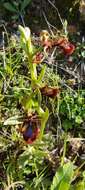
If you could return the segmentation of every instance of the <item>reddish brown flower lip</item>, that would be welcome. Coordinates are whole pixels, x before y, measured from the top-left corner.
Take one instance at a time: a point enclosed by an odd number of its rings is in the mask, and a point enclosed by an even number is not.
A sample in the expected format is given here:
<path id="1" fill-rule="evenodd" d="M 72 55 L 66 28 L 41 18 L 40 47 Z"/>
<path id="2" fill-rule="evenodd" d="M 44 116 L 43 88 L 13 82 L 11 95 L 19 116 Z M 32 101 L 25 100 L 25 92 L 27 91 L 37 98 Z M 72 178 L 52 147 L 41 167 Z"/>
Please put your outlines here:
<path id="1" fill-rule="evenodd" d="M 52 46 L 57 46 L 61 47 L 66 55 L 71 55 L 75 50 L 75 46 L 66 39 L 62 37 L 60 39 L 56 40 L 53 41 Z"/>
<path id="2" fill-rule="evenodd" d="M 34 131 L 31 138 L 28 138 L 26 141 L 27 144 L 31 144 L 38 138 L 40 131 L 40 130 L 37 126 L 34 130 Z"/>
<path id="3" fill-rule="evenodd" d="M 75 46 L 66 39 L 61 39 L 58 43 L 58 44 L 62 49 L 63 47 L 64 52 L 66 55 L 70 55 L 74 52 L 75 48 Z"/>
<path id="4" fill-rule="evenodd" d="M 59 46 L 63 48 L 64 52 L 66 55 L 70 55 L 74 52 L 75 48 L 75 46 L 69 42 L 65 43 L 63 43 Z"/>
<path id="5" fill-rule="evenodd" d="M 63 49 L 63 50 L 66 55 L 70 55 L 74 52 L 75 48 L 75 46 L 71 43 L 68 41 L 69 40 L 63 37 L 62 37 L 58 39 L 52 39 L 54 40 L 50 39 L 47 39 L 43 41 L 42 40 L 42 44 L 46 49 L 47 50 L 55 46 L 58 46 Z"/>
<path id="6" fill-rule="evenodd" d="M 24 139 L 27 144 L 31 144 L 37 139 L 40 132 L 40 128 L 41 122 L 39 121 L 41 121 L 38 115 L 37 114 L 33 114 L 29 116 L 25 119 L 21 128 L 20 131 L 22 134 Z"/>
<path id="7" fill-rule="evenodd" d="M 59 95 L 60 91 L 60 89 L 59 88 L 49 87 L 47 85 L 41 88 L 40 89 L 42 95 L 47 96 L 51 98 L 54 98 Z"/>

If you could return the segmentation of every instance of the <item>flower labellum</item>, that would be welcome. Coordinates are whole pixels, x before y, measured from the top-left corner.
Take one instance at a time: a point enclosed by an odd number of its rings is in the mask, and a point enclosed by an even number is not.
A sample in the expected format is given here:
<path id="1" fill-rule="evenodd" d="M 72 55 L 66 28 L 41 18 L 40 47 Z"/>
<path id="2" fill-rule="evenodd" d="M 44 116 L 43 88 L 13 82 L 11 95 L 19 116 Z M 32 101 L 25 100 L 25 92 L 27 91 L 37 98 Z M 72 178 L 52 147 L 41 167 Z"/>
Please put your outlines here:
<path id="1" fill-rule="evenodd" d="M 28 117 L 24 122 L 23 124 L 20 132 L 23 134 L 23 137 L 27 144 L 31 144 L 37 139 L 40 132 L 40 127 L 39 129 L 40 125 L 40 121 L 39 117 L 35 114 L 34 114 L 30 116 L 28 116 Z"/>
<path id="2" fill-rule="evenodd" d="M 74 52 L 75 48 L 75 46 L 71 43 L 67 40 L 69 39 L 66 39 L 63 37 L 59 38 L 58 40 L 54 40 L 53 42 L 53 46 L 57 46 L 61 47 L 66 55 L 70 55 Z"/>
<path id="3" fill-rule="evenodd" d="M 58 45 L 62 48 L 63 48 L 64 52 L 66 55 L 70 55 L 74 52 L 75 48 L 75 46 L 66 39 L 62 39 L 58 41 Z"/>
<path id="4" fill-rule="evenodd" d="M 75 48 L 76 47 L 72 44 L 68 42 L 63 48 L 64 52 L 66 55 L 70 55 L 74 52 Z"/>
<path id="5" fill-rule="evenodd" d="M 41 88 L 40 87 L 41 94 L 47 96 L 51 98 L 54 98 L 59 95 L 60 91 L 60 89 L 58 88 L 52 87 L 48 87 L 47 85 L 45 86 Z"/>

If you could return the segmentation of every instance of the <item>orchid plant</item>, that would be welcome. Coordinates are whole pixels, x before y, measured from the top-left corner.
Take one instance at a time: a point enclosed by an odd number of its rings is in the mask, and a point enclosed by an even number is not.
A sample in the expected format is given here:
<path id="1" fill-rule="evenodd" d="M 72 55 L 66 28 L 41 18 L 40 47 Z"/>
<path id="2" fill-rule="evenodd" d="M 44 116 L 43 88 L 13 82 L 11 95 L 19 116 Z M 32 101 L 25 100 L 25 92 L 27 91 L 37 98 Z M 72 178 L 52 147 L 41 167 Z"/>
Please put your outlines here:
<path id="1" fill-rule="evenodd" d="M 45 72 L 45 70 L 46 66 L 44 65 L 41 70 L 41 72 L 38 76 L 37 67 L 37 60 L 36 56 L 39 56 L 37 55 L 39 54 L 35 54 L 36 51 L 35 48 L 32 43 L 31 38 L 31 32 L 29 28 L 27 27 L 23 28 L 20 24 L 19 29 L 21 36 L 21 45 L 27 57 L 29 70 L 30 70 L 31 78 L 31 91 L 29 96 L 27 97 L 23 97 L 22 100 L 24 108 L 26 111 L 28 116 L 28 120 L 26 124 L 29 125 L 30 125 L 30 128 L 23 126 L 21 130 L 21 131 L 23 134 L 24 139 L 26 139 L 28 143 L 32 143 L 32 141 L 34 141 L 38 135 L 38 131 L 39 133 L 39 138 L 42 139 L 43 134 L 45 126 L 49 116 L 49 111 L 47 107 L 45 111 L 44 111 L 41 106 L 41 99 L 42 101 L 41 93 L 39 89 L 43 86 L 42 80 L 44 76 Z M 35 122 L 37 116 L 36 115 L 33 120 L 33 114 L 33 113 L 38 114 L 38 118 L 37 119 L 38 121 L 40 117 L 40 129 L 41 130 L 37 130 L 39 123 L 39 122 Z M 31 125 L 36 125 L 36 130 L 33 128 L 31 129 Z M 42 63 L 42 55 L 39 62 L 39 58 L 38 61 L 38 62 Z M 34 130 L 34 134 L 33 132 Z M 26 138 L 24 137 L 26 136 Z M 40 56 L 40 53 L 39 55 Z M 39 98 L 36 98 L 37 97 Z"/>

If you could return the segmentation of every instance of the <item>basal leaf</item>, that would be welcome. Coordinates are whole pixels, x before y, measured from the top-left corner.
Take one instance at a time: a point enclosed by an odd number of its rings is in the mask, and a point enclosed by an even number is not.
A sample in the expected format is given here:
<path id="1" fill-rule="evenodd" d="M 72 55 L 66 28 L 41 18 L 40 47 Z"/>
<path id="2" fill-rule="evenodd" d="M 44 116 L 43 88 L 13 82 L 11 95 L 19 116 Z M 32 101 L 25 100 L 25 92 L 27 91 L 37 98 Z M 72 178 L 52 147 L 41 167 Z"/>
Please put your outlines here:
<path id="1" fill-rule="evenodd" d="M 85 190 L 85 183 L 82 179 L 82 181 L 78 183 L 74 189 L 75 190 Z"/>
<path id="2" fill-rule="evenodd" d="M 13 4 L 7 2 L 3 4 L 5 5 L 3 6 L 9 11 L 18 13 L 17 12 L 17 11 L 15 7 L 11 5 Z"/>
<path id="3" fill-rule="evenodd" d="M 23 123 L 19 121 L 19 116 L 15 116 L 8 118 L 4 123 L 4 125 L 15 125 Z"/>
<path id="4" fill-rule="evenodd" d="M 73 173 L 74 175 L 73 168 L 73 164 L 70 162 L 67 163 L 63 165 L 65 166 L 59 168 L 59 169 L 56 173 L 53 179 L 52 185 L 51 186 L 51 190 L 69 190 L 71 181 L 72 179 Z"/>
<path id="5" fill-rule="evenodd" d="M 23 11 L 28 5 L 31 1 L 32 0 L 24 0 L 21 5 L 21 11 Z"/>

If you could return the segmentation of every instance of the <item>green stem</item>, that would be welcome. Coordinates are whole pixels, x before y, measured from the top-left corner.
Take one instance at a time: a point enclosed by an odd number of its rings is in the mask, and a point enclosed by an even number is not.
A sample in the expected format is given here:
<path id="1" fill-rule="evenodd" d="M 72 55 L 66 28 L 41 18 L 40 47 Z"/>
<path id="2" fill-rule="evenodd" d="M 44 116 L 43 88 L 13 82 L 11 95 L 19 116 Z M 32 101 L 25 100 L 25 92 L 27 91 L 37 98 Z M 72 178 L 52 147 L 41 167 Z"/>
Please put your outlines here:
<path id="1" fill-rule="evenodd" d="M 67 140 L 67 134 L 65 132 L 64 144 L 63 157 L 62 155 L 61 166 L 65 165 L 64 164 L 64 160 L 66 152 L 66 148 Z"/>
<path id="2" fill-rule="evenodd" d="M 49 112 L 47 108 L 45 112 L 41 109 L 43 108 L 40 108 L 39 111 L 39 115 L 40 115 L 42 119 L 41 120 L 41 128 L 39 138 L 41 140 L 43 135 L 46 124 L 47 121 L 49 116 Z"/>

